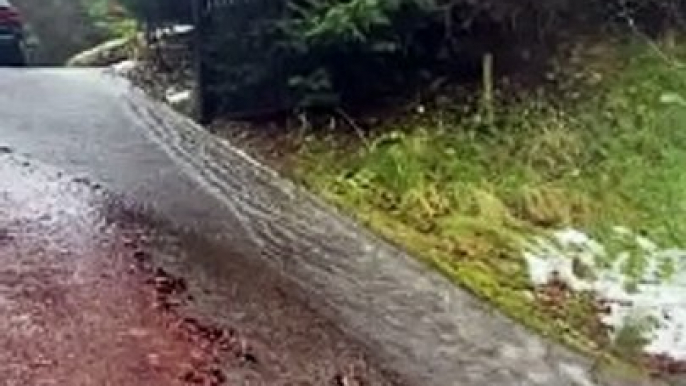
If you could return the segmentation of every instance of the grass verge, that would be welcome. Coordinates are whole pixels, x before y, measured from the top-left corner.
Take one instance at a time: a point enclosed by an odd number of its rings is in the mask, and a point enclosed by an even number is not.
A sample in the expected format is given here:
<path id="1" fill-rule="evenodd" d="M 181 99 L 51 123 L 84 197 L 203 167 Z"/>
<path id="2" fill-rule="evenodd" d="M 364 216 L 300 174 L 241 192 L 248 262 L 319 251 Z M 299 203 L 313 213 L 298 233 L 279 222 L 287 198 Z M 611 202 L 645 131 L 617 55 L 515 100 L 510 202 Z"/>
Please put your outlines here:
<path id="1" fill-rule="evenodd" d="M 585 82 L 584 92 L 542 93 L 499 101 L 493 125 L 486 126 L 478 110 L 442 107 L 383 126 L 373 138 L 343 146 L 340 136 L 314 135 L 304 142 L 297 156 L 296 173 L 310 188 L 364 222 L 386 238 L 406 248 L 462 286 L 501 308 L 504 312 L 528 326 L 584 352 L 630 360 L 638 359 L 620 353 L 635 353 L 643 341 L 625 330 L 612 342 L 598 321 L 596 305 L 589 294 L 572 294 L 563 298 L 532 286 L 522 254 L 524 244 L 533 237 L 564 227 L 581 229 L 612 248 L 612 232 L 618 225 L 635 230 L 663 246 L 686 246 L 686 148 L 686 68 L 678 62 L 686 57 L 684 45 L 658 53 L 653 45 L 628 40 L 602 49 L 602 55 L 581 54 L 582 71 L 565 66 L 562 78 Z"/>

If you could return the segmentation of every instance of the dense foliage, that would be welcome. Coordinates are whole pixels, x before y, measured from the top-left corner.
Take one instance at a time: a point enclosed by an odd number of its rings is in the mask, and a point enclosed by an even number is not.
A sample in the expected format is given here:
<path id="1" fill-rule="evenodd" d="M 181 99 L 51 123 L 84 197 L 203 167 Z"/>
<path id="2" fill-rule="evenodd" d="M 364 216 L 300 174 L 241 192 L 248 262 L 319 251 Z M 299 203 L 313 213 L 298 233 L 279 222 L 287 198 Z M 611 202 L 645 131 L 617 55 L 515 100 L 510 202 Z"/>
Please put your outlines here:
<path id="1" fill-rule="evenodd" d="M 582 29 L 588 32 L 589 26 L 598 31 L 618 24 L 627 25 L 634 22 L 649 27 L 647 31 L 654 32 L 679 25 L 681 16 L 686 14 L 686 2 L 678 0 L 550 0 L 545 2 L 530 0 L 358 0 L 220 1 L 199 0 L 203 5 L 203 31 L 205 38 L 205 54 L 210 83 L 222 110 L 244 110 L 251 106 L 276 109 L 305 105 L 348 103 L 358 104 L 383 97 L 405 95 L 429 84 L 473 78 L 479 75 L 481 57 L 486 52 L 497 53 L 497 63 L 507 63 L 507 69 L 530 68 L 528 61 L 546 56 L 562 33 Z M 121 0 L 137 17 L 151 23 L 170 21 L 190 21 L 192 0 Z"/>
<path id="2" fill-rule="evenodd" d="M 190 22 L 192 18 L 192 0 L 118 0 L 133 16 L 149 24 L 159 24 L 169 22 Z M 109 3 L 115 0 L 108 0 Z"/>
<path id="3" fill-rule="evenodd" d="M 117 3 L 111 0 L 79 0 L 84 9 L 93 28 L 98 30 L 101 40 L 133 35 L 136 31 L 136 22 L 131 18 L 123 7 Z"/>

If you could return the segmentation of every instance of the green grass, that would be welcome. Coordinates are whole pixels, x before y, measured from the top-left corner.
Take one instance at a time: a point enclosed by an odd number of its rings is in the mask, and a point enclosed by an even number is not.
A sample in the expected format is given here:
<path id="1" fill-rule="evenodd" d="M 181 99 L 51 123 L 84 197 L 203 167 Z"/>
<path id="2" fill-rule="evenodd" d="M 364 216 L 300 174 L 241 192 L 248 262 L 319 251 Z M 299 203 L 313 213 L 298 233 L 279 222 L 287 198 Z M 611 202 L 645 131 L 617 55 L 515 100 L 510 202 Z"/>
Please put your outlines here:
<path id="1" fill-rule="evenodd" d="M 305 144 L 298 157 L 298 173 L 312 189 L 348 211 L 390 240 L 402 245 L 469 290 L 501 307 L 505 312 L 529 326 L 587 352 L 608 346 L 605 334 L 599 333 L 589 299 L 581 295 L 568 301 L 563 311 L 556 313 L 532 300 L 532 293 L 521 254 L 523 241 L 550 230 L 570 226 L 587 231 L 602 242 L 612 243 L 612 229 L 619 225 L 647 234 L 650 239 L 667 247 L 686 246 L 686 143 L 686 101 L 686 69 L 670 63 L 645 44 L 634 42 L 612 47 L 601 58 L 587 59 L 583 75 L 597 78 L 593 86 L 577 100 L 554 94 L 532 96 L 498 104 L 495 127 L 482 127 L 477 113 L 456 113 L 447 109 L 409 118 L 379 130 L 370 145 L 336 150 L 337 138 L 316 137 Z M 667 53 L 677 59 L 686 57 L 683 49 Z M 635 341 L 628 332 L 621 335 L 623 344 Z M 632 269 L 640 271 L 640 260 Z"/>
<path id="2" fill-rule="evenodd" d="M 82 0 L 87 13 L 93 24 L 110 38 L 130 37 L 136 34 L 138 26 L 136 22 L 133 18 L 126 16 L 119 17 L 109 14 L 111 0 Z"/>

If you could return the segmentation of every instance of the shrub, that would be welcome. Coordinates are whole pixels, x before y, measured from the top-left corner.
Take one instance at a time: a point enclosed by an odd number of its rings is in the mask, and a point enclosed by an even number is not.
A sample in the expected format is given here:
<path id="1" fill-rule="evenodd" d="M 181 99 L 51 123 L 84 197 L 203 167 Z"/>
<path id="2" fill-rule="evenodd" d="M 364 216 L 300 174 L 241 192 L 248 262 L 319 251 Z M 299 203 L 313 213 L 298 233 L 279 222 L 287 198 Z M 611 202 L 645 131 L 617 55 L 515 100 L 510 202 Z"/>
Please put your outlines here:
<path id="1" fill-rule="evenodd" d="M 263 0 L 214 2 L 202 0 L 205 7 L 215 4 L 213 9 L 206 9 L 204 19 L 205 57 L 212 96 L 218 110 L 277 109 L 344 104 L 360 105 L 386 97 L 407 95 L 436 80 L 461 80 L 479 75 L 481 57 L 486 52 L 495 52 L 499 63 L 505 63 L 515 71 L 519 62 L 528 60 L 522 51 L 545 52 L 556 47 L 556 37 L 582 26 L 597 25 L 599 30 L 629 20 L 644 24 L 653 32 L 678 25 L 679 15 L 684 15 L 686 6 L 680 0 L 549 0 L 544 2 L 532 0 L 290 0 L 280 2 Z M 154 23 L 190 20 L 192 0 L 122 0 L 139 19 Z M 540 72 L 525 64 L 528 72 Z"/>
<path id="2" fill-rule="evenodd" d="M 162 24 L 172 22 L 177 22 L 190 23 L 192 20 L 192 0 L 119 0 L 124 7 L 138 19 L 148 24 Z"/>

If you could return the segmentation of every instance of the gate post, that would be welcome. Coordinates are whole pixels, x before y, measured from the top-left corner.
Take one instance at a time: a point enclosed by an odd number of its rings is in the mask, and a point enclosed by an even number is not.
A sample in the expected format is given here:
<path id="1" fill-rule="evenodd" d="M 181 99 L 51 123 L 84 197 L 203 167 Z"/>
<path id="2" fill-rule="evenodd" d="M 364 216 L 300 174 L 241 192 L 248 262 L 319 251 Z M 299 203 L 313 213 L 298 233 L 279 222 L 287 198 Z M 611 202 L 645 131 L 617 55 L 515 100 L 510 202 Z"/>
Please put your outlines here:
<path id="1" fill-rule="evenodd" d="M 194 111 L 195 119 L 202 124 L 208 123 L 208 117 L 205 100 L 206 92 L 205 88 L 204 65 L 202 43 L 203 45 L 203 16 L 204 0 L 190 0 L 192 4 L 193 38 L 193 61 L 195 81 L 195 86 L 193 98 L 195 102 Z"/>

